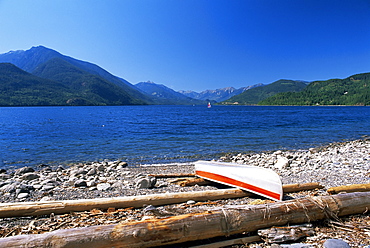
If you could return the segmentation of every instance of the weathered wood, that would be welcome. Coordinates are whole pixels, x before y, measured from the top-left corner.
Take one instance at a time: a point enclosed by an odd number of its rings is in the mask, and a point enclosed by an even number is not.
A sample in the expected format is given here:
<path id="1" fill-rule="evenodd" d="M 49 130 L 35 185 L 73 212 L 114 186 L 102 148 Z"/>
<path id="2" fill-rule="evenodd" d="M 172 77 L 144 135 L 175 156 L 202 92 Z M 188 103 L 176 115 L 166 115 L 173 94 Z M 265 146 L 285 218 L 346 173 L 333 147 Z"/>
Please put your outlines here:
<path id="1" fill-rule="evenodd" d="M 177 173 L 173 174 L 151 174 L 147 175 L 150 176 L 158 178 L 167 178 L 184 177 L 194 177 L 196 176 L 195 173 Z"/>
<path id="2" fill-rule="evenodd" d="M 197 185 L 209 185 L 213 183 L 212 181 L 206 180 L 202 178 L 187 178 L 181 181 L 175 182 L 177 184 L 182 187 L 192 186 Z"/>
<path id="3" fill-rule="evenodd" d="M 330 194 L 335 194 L 343 192 L 351 193 L 352 192 L 363 192 L 370 191 L 370 183 L 366 184 L 356 184 L 341 186 L 329 188 L 327 191 Z"/>
<path id="4" fill-rule="evenodd" d="M 313 229 L 312 224 L 304 224 L 302 225 L 298 225 L 279 227 L 270 227 L 272 228 L 258 230 L 258 235 L 262 237 L 263 237 L 263 239 L 269 243 L 283 243 L 289 241 L 296 241 L 304 237 L 313 236 L 315 232 L 314 231 L 314 227 Z"/>
<path id="5" fill-rule="evenodd" d="M 1 203 L 0 206 L 0 218 L 11 217 L 46 215 L 53 213 L 56 214 L 62 214 L 71 212 L 86 211 L 94 209 L 123 208 L 132 207 L 139 208 L 145 205 L 150 205 L 157 206 L 173 204 L 185 202 L 189 200 L 202 201 L 237 198 L 251 196 L 252 194 L 239 189 L 229 189 L 187 192 L 175 193 L 155 194 L 140 196 L 121 197 L 109 198 L 89 199 L 73 200 L 55 201 L 33 202 Z M 300 188 L 298 184 L 284 185 L 282 189 L 292 192 L 292 190 L 300 190 L 302 187 L 306 189 L 308 188 L 303 183 Z"/>
<path id="6" fill-rule="evenodd" d="M 357 192 L 353 193 L 303 198 L 270 204 L 258 205 L 246 205 L 225 207 L 207 211 L 203 213 L 189 214 L 160 219 L 151 219 L 143 221 L 123 223 L 114 225 L 96 226 L 82 228 L 59 230 L 48 233 L 32 235 L 22 235 L 0 239 L 0 247 L 82 247 L 97 248 L 120 247 L 154 247 L 222 236 L 227 236 L 244 232 L 249 232 L 273 226 L 281 225 L 305 223 L 335 216 L 363 213 L 370 208 L 370 192 Z"/>
<path id="7" fill-rule="evenodd" d="M 286 193 L 291 193 L 296 192 L 309 190 L 320 189 L 324 188 L 325 187 L 316 182 L 312 182 L 314 183 L 305 183 L 299 184 L 301 183 L 295 184 L 291 184 L 283 185 L 283 192 Z"/>
<path id="8" fill-rule="evenodd" d="M 108 198 L 90 199 L 56 201 L 32 202 L 0 203 L 0 218 L 9 217 L 46 215 L 52 213 L 59 214 L 82 211 L 88 211 L 94 209 L 123 208 L 130 207 L 139 208 L 148 205 L 158 206 L 185 202 L 189 200 L 200 201 L 216 200 L 223 199 L 243 197 L 247 195 L 247 193 L 239 189 L 225 189 L 221 190 L 214 190 L 189 192 L 173 193 L 155 194 L 139 196 L 121 197 Z"/>

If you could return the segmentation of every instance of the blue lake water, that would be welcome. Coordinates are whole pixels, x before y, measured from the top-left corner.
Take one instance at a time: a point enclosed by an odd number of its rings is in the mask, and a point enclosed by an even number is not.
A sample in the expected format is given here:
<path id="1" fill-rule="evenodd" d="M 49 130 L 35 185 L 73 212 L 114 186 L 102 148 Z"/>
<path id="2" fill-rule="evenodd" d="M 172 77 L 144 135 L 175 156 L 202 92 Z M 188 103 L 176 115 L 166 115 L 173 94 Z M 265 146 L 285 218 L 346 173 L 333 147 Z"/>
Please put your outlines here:
<path id="1" fill-rule="evenodd" d="M 100 161 L 106 159 L 128 161 L 131 165 L 160 163 L 187 162 L 203 159 L 217 158 L 226 153 L 232 153 L 287 149 L 303 149 L 333 142 L 356 139 L 364 135 L 370 135 L 370 107 L 345 107 L 241 106 L 214 106 L 209 109 L 205 106 L 106 106 L 102 107 L 0 107 L 0 167 L 34 165 L 42 163 L 53 164 L 62 164 L 74 162 Z"/>

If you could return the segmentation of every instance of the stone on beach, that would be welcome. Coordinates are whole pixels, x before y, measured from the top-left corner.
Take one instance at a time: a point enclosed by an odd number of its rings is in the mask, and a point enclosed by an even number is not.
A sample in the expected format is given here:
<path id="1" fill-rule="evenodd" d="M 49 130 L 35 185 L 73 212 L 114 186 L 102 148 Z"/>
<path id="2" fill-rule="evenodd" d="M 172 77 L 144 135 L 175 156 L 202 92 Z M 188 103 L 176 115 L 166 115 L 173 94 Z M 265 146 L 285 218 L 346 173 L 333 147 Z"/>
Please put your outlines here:
<path id="1" fill-rule="evenodd" d="M 90 198 L 100 198 L 122 196 L 130 196 L 163 193 L 207 190 L 217 188 L 213 185 L 203 186 L 183 187 L 170 183 L 170 180 L 148 176 L 153 174 L 174 173 L 193 173 L 194 165 L 177 165 L 142 167 L 127 166 L 127 163 L 120 161 L 103 161 L 101 162 L 81 163 L 70 166 L 49 166 L 35 167 L 36 171 L 26 167 L 15 170 L 8 170 L 0 174 L 0 191 L 2 195 L 2 202 L 13 202 L 51 200 L 66 200 Z M 273 152 L 249 153 L 233 155 L 226 155 L 221 159 L 227 162 L 237 162 L 243 164 L 258 166 L 274 170 L 280 175 L 283 184 L 297 183 L 318 182 L 328 188 L 347 184 L 370 183 L 370 140 L 358 140 L 356 141 L 330 144 L 325 146 L 312 149 L 287 151 L 281 150 Z M 203 205 L 190 200 L 179 205 L 182 211 L 190 211 Z M 228 199 L 215 202 L 219 204 L 247 204 L 249 199 Z M 147 208 L 145 214 L 162 214 L 165 207 L 157 207 L 153 209 Z M 281 247 L 316 247 L 304 243 L 298 244 L 281 245 Z M 296 193 L 298 194 L 287 194 L 287 197 L 303 197 L 309 193 Z M 318 190 L 309 194 L 326 195 L 326 190 Z M 140 219 L 149 217 L 138 214 L 126 218 Z M 339 238 L 334 235 L 326 238 Z M 138 211 L 143 213 L 143 209 Z"/>
<path id="2" fill-rule="evenodd" d="M 323 245 L 324 245 L 325 248 L 349 248 L 351 247 L 347 243 L 342 240 L 336 239 L 329 239 L 325 241 Z"/>
<path id="3" fill-rule="evenodd" d="M 135 182 L 136 188 L 141 189 L 149 188 L 153 188 L 155 186 L 156 182 L 156 178 L 154 177 L 139 177 Z"/>

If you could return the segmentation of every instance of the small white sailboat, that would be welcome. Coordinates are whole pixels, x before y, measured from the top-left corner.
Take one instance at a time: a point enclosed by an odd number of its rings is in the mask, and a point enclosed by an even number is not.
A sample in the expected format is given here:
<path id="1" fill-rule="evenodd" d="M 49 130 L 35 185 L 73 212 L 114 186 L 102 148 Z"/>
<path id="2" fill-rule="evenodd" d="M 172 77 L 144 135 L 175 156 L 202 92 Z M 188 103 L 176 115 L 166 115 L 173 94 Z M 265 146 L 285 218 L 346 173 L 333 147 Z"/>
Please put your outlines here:
<path id="1" fill-rule="evenodd" d="M 210 108 L 212 107 L 210 102 L 209 101 L 207 107 Z"/>
<path id="2" fill-rule="evenodd" d="M 208 180 L 234 187 L 254 193 L 276 201 L 281 201 L 283 196 L 283 190 L 281 180 L 278 174 L 271 170 L 265 168 L 254 166 L 242 165 L 234 163 L 203 161 L 197 161 L 195 164 L 195 174 L 198 176 Z"/>

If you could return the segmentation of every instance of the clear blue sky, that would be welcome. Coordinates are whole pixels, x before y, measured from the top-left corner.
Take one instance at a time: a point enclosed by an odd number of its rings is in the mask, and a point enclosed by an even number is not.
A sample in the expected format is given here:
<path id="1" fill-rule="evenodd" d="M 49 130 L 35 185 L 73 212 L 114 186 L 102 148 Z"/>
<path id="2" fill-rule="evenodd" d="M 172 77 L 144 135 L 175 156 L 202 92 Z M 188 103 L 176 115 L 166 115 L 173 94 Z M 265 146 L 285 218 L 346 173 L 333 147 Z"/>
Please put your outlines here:
<path id="1" fill-rule="evenodd" d="M 232 86 L 236 88 L 261 83 L 270 83 L 280 79 L 294 79 L 311 81 L 335 78 L 344 78 L 357 73 L 370 72 L 370 0 L 176 0 L 0 0 L 0 54 L 13 50 L 26 50 L 34 46 L 43 45 L 75 58 L 95 63 L 112 73 L 125 79 L 134 84 L 143 81 L 151 81 L 168 86 L 176 90 L 193 90 L 198 91 Z"/>

